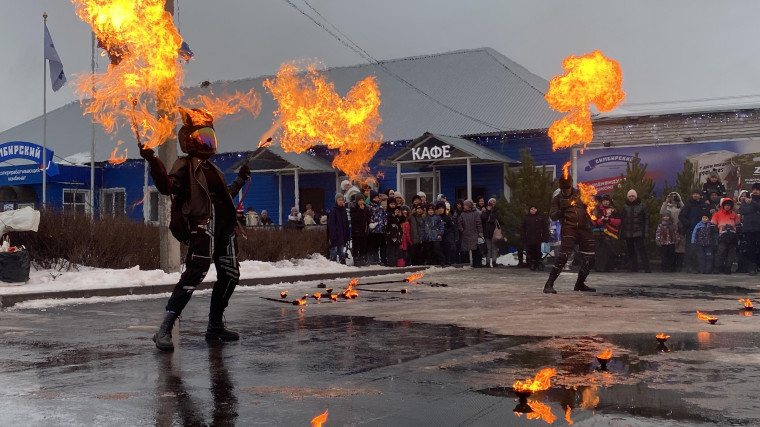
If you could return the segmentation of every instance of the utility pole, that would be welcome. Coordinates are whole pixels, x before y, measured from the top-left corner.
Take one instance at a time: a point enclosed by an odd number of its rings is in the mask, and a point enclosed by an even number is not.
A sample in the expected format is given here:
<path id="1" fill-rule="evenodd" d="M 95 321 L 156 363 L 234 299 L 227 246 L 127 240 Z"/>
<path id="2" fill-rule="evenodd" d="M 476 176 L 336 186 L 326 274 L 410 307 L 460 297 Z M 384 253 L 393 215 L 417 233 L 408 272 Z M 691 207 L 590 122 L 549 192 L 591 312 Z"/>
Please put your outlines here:
<path id="1" fill-rule="evenodd" d="M 162 270 L 168 273 L 180 271 L 180 243 L 174 238 L 169 229 L 171 204 L 171 200 L 169 196 L 159 195 L 159 204 L 158 208 L 160 240 L 160 266 Z M 158 147 L 158 157 L 169 170 L 177 159 L 177 142 L 176 138 L 170 138 Z M 163 105 L 160 100 L 157 109 L 157 117 L 166 116 L 167 112 L 173 110 L 172 105 Z M 174 0 L 166 0 L 165 6 L 165 10 L 173 16 L 174 10 Z M 173 122 L 175 113 L 171 113 L 168 118 Z M 157 99 L 162 100 L 161 95 Z"/>

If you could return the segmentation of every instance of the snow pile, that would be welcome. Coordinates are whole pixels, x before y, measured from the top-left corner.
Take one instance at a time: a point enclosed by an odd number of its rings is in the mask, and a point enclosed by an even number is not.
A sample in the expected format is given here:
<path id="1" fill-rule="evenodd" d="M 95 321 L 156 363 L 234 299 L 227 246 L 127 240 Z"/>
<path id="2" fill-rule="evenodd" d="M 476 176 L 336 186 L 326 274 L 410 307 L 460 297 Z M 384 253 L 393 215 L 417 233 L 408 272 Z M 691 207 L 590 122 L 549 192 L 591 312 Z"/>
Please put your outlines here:
<path id="1" fill-rule="evenodd" d="M 91 160 L 91 156 L 90 152 L 83 152 L 77 153 L 63 158 L 63 162 L 74 165 L 89 165 Z"/>

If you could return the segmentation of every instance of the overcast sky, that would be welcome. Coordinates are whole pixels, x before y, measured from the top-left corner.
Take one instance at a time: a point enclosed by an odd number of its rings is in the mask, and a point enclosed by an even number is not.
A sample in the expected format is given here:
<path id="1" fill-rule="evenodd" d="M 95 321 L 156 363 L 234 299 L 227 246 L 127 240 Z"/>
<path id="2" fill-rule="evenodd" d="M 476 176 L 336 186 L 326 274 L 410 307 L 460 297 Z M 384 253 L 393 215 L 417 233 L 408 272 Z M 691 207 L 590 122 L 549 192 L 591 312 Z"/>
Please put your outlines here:
<path id="1" fill-rule="evenodd" d="M 306 0 L 330 23 L 326 23 L 303 0 L 290 0 L 332 30 L 331 23 L 374 58 L 381 60 L 490 46 L 547 80 L 562 72 L 561 61 L 569 55 L 579 55 L 598 49 L 621 64 L 627 103 L 733 97 L 760 94 L 760 24 L 760 2 L 752 0 L 715 1 L 711 0 L 588 0 L 584 1 L 514 0 Z M 185 68 L 185 85 L 274 74 L 282 62 L 303 58 L 318 60 L 328 67 L 361 64 L 364 60 L 283 0 L 176 0 L 175 22 L 196 56 Z M 75 100 L 71 85 L 75 74 L 90 72 L 90 27 L 75 16 L 73 4 L 66 0 L 0 0 L 0 46 L 2 93 L 0 97 L 0 132 L 43 114 L 43 12 L 48 12 L 48 25 L 70 83 L 54 94 L 46 75 L 48 112 Z M 98 71 L 104 72 L 107 59 L 98 57 Z"/>

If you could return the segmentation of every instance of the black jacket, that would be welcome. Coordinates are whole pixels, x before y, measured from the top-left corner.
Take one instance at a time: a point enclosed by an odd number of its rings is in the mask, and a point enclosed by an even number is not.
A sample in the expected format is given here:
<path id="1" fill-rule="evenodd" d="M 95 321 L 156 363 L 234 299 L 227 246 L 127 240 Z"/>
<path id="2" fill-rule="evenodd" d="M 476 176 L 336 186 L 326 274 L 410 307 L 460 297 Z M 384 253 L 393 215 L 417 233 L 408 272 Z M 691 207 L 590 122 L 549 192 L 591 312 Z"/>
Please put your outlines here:
<path id="1" fill-rule="evenodd" d="M 521 240 L 524 245 L 537 245 L 543 242 L 549 242 L 548 223 L 545 217 L 538 213 L 532 215 L 529 213 L 524 218 L 521 231 Z"/>
<path id="2" fill-rule="evenodd" d="M 625 238 L 648 237 L 649 219 L 647 208 L 641 201 L 640 199 L 636 199 L 634 202 L 626 201 L 626 203 L 621 214 L 622 220 L 620 231 L 620 237 Z"/>
<path id="3" fill-rule="evenodd" d="M 703 215 L 707 215 L 711 217 L 709 213 L 709 207 L 701 200 L 697 203 L 693 198 L 689 198 L 684 204 L 684 206 L 681 210 L 679 216 L 679 228 L 683 223 L 683 230 L 687 236 L 690 236 L 695 226 L 700 222 Z"/>
<path id="4" fill-rule="evenodd" d="M 737 212 L 741 215 L 742 230 L 746 232 L 760 232 L 760 196 L 751 196 L 751 203 L 742 203 Z"/>
<path id="5" fill-rule="evenodd" d="M 359 237 L 365 237 L 369 235 L 369 231 L 368 227 L 369 223 L 369 208 L 365 205 L 365 209 L 360 209 L 356 204 L 350 208 L 350 211 L 352 236 Z"/>

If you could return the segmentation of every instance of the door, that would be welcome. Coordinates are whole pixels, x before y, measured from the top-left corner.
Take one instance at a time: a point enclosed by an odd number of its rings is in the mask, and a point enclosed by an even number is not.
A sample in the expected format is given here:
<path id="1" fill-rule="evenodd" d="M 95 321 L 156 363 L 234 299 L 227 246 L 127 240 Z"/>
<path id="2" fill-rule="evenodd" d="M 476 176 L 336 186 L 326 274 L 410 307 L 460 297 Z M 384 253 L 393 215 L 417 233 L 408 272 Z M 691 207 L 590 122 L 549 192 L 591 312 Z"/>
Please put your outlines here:
<path id="1" fill-rule="evenodd" d="M 411 206 L 411 200 L 420 190 L 426 194 L 428 203 L 433 201 L 438 194 L 433 194 L 434 188 L 434 180 L 432 171 L 427 173 L 420 173 L 402 174 L 402 178 L 403 196 L 406 204 Z M 436 172 L 436 188 L 440 189 L 440 172 Z"/>

